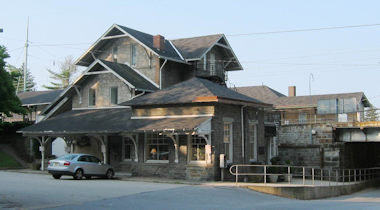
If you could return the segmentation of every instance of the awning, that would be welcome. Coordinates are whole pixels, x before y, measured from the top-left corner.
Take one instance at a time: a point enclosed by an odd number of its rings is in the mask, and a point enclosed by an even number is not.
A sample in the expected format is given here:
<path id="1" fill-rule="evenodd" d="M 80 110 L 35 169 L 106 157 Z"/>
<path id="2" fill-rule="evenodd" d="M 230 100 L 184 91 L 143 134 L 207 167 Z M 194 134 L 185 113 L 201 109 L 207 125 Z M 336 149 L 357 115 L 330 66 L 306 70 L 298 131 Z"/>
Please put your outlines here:
<path id="1" fill-rule="evenodd" d="M 139 133 L 146 132 L 155 132 L 190 133 L 194 132 L 203 134 L 211 132 L 211 116 L 193 117 L 175 117 L 169 116 L 161 118 L 131 119 L 132 110 L 129 108 L 113 108 L 109 109 L 84 109 L 72 110 L 33 125 L 19 130 L 18 133 L 23 133 L 24 136 L 49 136 L 72 135 L 103 134 Z"/>

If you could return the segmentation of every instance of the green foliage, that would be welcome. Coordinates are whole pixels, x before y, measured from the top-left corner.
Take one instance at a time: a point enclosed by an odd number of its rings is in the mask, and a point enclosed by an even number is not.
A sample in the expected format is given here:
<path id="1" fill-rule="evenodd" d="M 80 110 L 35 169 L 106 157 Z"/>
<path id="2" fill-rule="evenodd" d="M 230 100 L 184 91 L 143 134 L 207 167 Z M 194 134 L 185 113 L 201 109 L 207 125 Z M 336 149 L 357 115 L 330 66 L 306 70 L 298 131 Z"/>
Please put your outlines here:
<path id="1" fill-rule="evenodd" d="M 28 126 L 33 125 L 33 123 L 31 122 L 14 122 L 12 123 L 6 122 L 2 123 L 0 123 L 0 135 L 12 135 L 16 134 L 16 130 L 17 131 Z"/>
<path id="2" fill-rule="evenodd" d="M 0 169 L 9 168 L 19 168 L 21 167 L 20 163 L 19 163 L 16 161 L 10 156 L 4 152 L 0 150 Z"/>
<path id="3" fill-rule="evenodd" d="M 13 80 L 13 85 L 15 86 L 16 90 L 16 92 L 20 92 L 23 91 L 24 83 L 24 72 L 25 66 L 23 63 L 20 68 L 17 68 L 11 65 L 7 65 L 6 68 L 9 73 L 10 73 Z M 27 92 L 31 91 L 35 91 L 36 87 L 35 89 L 36 84 L 34 81 L 34 76 L 31 75 L 30 69 L 27 69 L 26 76 L 26 90 Z"/>
<path id="4" fill-rule="evenodd" d="M 75 74 L 76 72 L 77 74 L 78 68 L 74 65 L 74 61 L 72 57 L 73 56 L 67 56 L 66 58 L 65 56 L 65 61 L 59 64 L 60 69 L 59 72 L 55 72 L 50 69 L 46 69 L 51 74 L 50 78 L 59 82 L 49 82 L 53 85 L 51 86 L 47 86 L 43 85 L 44 88 L 51 89 L 64 89 L 68 87 L 71 83 Z"/>
<path id="5" fill-rule="evenodd" d="M 6 49 L 4 46 L 0 46 L 0 100 L 0 113 L 2 113 L 9 117 L 11 117 L 13 112 L 14 113 L 21 114 L 26 114 L 28 113 L 26 109 L 21 106 L 21 102 L 17 96 L 15 92 L 15 88 L 13 85 L 11 74 L 9 73 L 5 70 L 5 66 L 6 64 L 5 59 L 10 57 L 6 51 Z"/>
<path id="6" fill-rule="evenodd" d="M 365 121 L 378 121 L 379 117 L 379 113 L 377 112 L 377 108 L 372 106 L 372 107 L 366 109 L 365 112 Z"/>

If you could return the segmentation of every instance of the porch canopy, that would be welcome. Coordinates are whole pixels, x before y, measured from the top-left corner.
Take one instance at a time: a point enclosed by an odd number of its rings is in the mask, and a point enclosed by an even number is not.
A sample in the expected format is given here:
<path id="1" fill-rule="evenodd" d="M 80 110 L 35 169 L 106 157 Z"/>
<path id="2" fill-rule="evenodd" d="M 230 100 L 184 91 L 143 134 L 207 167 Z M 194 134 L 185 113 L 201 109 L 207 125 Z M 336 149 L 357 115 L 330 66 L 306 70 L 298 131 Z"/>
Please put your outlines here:
<path id="1" fill-rule="evenodd" d="M 47 141 L 56 137 L 63 137 L 66 142 L 72 143 L 75 137 L 82 136 L 88 136 L 93 137 L 101 141 L 102 145 L 102 151 L 104 158 L 104 162 L 106 162 L 107 152 L 105 148 L 108 140 L 108 136 L 113 135 L 118 135 L 128 137 L 135 143 L 135 151 L 138 151 L 137 147 L 138 133 L 151 132 L 168 134 L 174 142 L 176 147 L 178 145 L 174 135 L 182 134 L 188 134 L 197 133 L 197 130 L 205 127 L 201 125 L 207 124 L 211 120 L 211 116 L 203 117 L 190 117 L 170 118 L 148 119 L 131 119 L 132 111 L 130 108 L 105 108 L 103 109 L 75 109 L 53 117 L 34 125 L 19 130 L 18 133 L 22 133 L 25 137 L 37 139 L 43 148 Z M 41 153 L 44 158 L 44 152 L 42 148 Z"/>

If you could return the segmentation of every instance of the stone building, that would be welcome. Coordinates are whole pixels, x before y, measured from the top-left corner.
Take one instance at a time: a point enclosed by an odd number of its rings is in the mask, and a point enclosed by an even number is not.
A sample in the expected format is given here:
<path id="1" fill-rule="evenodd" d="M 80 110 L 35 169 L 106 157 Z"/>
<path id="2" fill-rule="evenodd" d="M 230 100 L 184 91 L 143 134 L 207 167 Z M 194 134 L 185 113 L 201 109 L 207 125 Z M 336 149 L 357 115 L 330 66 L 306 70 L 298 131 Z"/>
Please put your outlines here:
<path id="1" fill-rule="evenodd" d="M 66 152 L 87 153 L 95 155 L 105 162 L 115 166 L 120 171 L 142 176 L 158 176 L 182 179 L 220 180 L 220 155 L 225 154 L 225 165 L 242 164 L 253 162 L 267 163 L 268 153 L 268 144 L 265 139 L 264 111 L 273 106 L 227 89 L 225 85 L 227 71 L 243 70 L 224 34 L 166 41 L 162 35 L 153 36 L 119 25 L 113 25 L 78 59 L 77 64 L 88 67 L 83 74 L 57 97 L 42 113 L 45 117 L 42 122 L 18 131 L 28 138 L 37 140 L 41 145 L 42 150 L 49 145 L 52 140 L 59 137 L 66 141 Z"/>
<path id="2" fill-rule="evenodd" d="M 241 87 L 237 88 L 238 92 L 257 99 L 264 102 L 273 104 L 274 108 L 271 113 L 279 116 L 277 133 L 276 138 L 277 151 L 276 153 L 283 163 L 289 160 L 293 166 L 303 166 L 318 167 L 328 169 L 343 169 L 354 168 L 377 167 L 380 160 L 380 156 L 377 151 L 380 145 L 380 127 L 378 122 L 364 122 L 364 107 L 372 107 L 363 92 L 304 96 L 296 96 L 296 87 L 292 86 L 289 89 L 289 97 L 265 86 L 252 86 L 250 87 Z"/>

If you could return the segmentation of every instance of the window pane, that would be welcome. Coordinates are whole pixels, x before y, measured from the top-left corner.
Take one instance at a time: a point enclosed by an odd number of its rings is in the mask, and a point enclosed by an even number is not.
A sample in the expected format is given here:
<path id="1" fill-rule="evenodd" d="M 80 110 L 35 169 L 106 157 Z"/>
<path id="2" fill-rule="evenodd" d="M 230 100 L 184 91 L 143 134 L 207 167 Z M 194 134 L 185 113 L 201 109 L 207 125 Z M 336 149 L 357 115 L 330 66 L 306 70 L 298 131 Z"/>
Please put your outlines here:
<path id="1" fill-rule="evenodd" d="M 111 103 L 112 105 L 116 105 L 118 102 L 118 87 L 111 87 Z"/>
<path id="2" fill-rule="evenodd" d="M 158 159 L 159 160 L 168 160 L 169 152 L 169 150 L 168 145 L 159 145 L 158 148 L 159 148 Z"/>
<path id="3" fill-rule="evenodd" d="M 113 57 L 112 55 L 113 62 L 117 62 L 118 54 L 118 47 L 113 47 Z"/>
<path id="4" fill-rule="evenodd" d="M 131 48 L 131 65 L 136 65 L 137 59 L 137 45 L 132 45 Z"/>
<path id="5" fill-rule="evenodd" d="M 90 90 L 89 88 L 89 106 L 95 106 L 96 102 L 96 93 L 95 89 L 91 88 Z"/>
<path id="6" fill-rule="evenodd" d="M 124 148 L 125 154 L 124 159 L 131 159 L 131 145 L 129 144 L 125 144 Z"/>
<path id="7" fill-rule="evenodd" d="M 158 151 L 157 149 L 157 145 L 148 145 L 148 150 L 147 154 L 148 152 L 147 160 L 157 160 L 158 154 L 157 156 Z"/>

